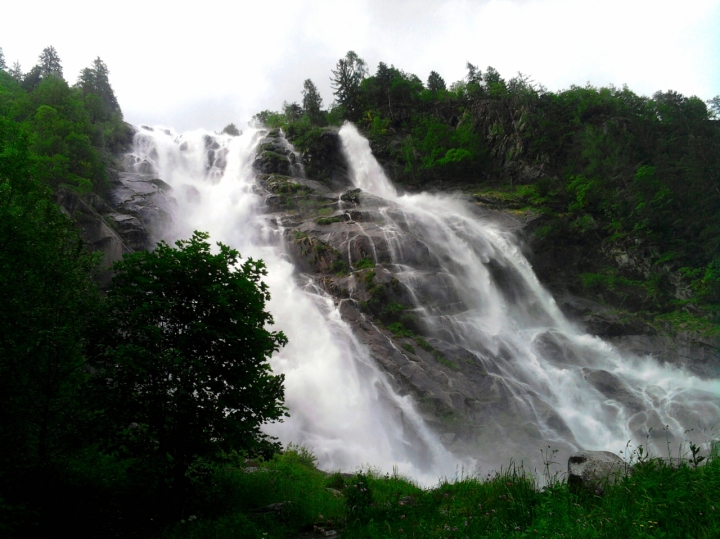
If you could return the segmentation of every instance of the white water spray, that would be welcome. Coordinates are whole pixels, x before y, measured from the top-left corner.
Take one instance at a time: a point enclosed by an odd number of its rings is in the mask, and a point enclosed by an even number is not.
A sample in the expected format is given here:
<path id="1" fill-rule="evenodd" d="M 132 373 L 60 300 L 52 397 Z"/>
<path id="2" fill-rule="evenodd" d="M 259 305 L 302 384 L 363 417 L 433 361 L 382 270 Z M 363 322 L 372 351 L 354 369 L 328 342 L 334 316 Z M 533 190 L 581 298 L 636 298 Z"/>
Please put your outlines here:
<path id="1" fill-rule="evenodd" d="M 173 187 L 178 206 L 174 236 L 165 240 L 189 237 L 193 230 L 209 231 L 212 241 L 222 242 L 239 250 L 242 256 L 263 259 L 268 269 L 267 283 L 272 296 L 267 308 L 275 319 L 274 329 L 282 329 L 290 343 L 271 359 L 273 371 L 285 374 L 286 405 L 292 415 L 283 422 L 270 425 L 265 430 L 287 444 L 291 442 L 309 447 L 318 458 L 320 466 L 327 470 L 348 470 L 368 465 L 389 473 L 394 467 L 426 484 L 434 483 L 441 476 L 452 476 L 456 473 L 457 460 L 445 450 L 419 417 L 409 398 L 398 396 L 340 315 L 334 301 L 308 279 L 297 275 L 293 266 L 284 253 L 281 230 L 273 219 L 263 213 L 263 199 L 259 196 L 252 167 L 255 149 L 264 132 L 251 129 L 238 138 L 201 131 L 179 134 L 163 128 L 140 129 L 135 138 L 134 150 L 128 161 L 136 171 L 156 174 Z"/>
<path id="2" fill-rule="evenodd" d="M 442 297 L 439 301 L 416 305 L 429 331 L 474 353 L 509 394 L 514 405 L 513 418 L 501 412 L 487 431 L 503 439 L 481 442 L 484 450 L 506 451 L 503 457 L 529 455 L 548 445 L 565 447 L 566 451 L 580 448 L 619 451 L 631 440 L 636 444 L 653 443 L 653 433 L 662 435 L 654 444 L 655 451 L 665 451 L 665 441 L 682 442 L 691 428 L 698 432 L 714 428 L 720 416 L 720 382 L 703 380 L 671 366 L 661 366 L 651 359 L 626 356 L 600 339 L 583 333 L 563 316 L 551 295 L 541 286 L 511 233 L 473 211 L 468 203 L 445 196 L 425 194 L 399 196 L 372 155 L 368 141 L 349 123 L 339 133 L 355 185 L 388 201 L 380 210 L 383 216 L 382 232 L 390 245 L 397 278 L 412 291 L 420 291 L 425 298 Z M 429 272 L 407 263 L 406 246 L 411 235 L 425 246 L 440 266 L 439 272 Z"/>

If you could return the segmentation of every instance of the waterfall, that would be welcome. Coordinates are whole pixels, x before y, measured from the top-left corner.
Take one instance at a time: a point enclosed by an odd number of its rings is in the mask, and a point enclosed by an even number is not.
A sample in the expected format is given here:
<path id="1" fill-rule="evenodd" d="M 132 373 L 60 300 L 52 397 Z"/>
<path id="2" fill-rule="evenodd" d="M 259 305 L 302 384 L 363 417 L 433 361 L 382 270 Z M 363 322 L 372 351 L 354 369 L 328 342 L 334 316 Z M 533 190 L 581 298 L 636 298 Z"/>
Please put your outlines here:
<path id="1" fill-rule="evenodd" d="M 256 148 L 265 133 L 252 128 L 237 137 L 200 131 L 178 134 L 166 128 L 140 128 L 135 136 L 134 147 L 128 158 L 128 167 L 161 179 L 171 186 L 178 205 L 173 233 L 165 241 L 189 237 L 193 230 L 208 231 L 213 242 L 221 242 L 239 250 L 242 256 L 263 259 L 268 269 L 266 280 L 272 297 L 266 307 L 274 316 L 275 326 L 287 335 L 289 344 L 270 360 L 274 372 L 285 374 L 285 402 L 291 416 L 282 422 L 267 425 L 265 431 L 284 442 L 303 445 L 314 451 L 322 470 L 352 470 L 362 466 L 370 466 L 383 472 L 390 472 L 395 468 L 427 484 L 435 483 L 440 476 L 453 476 L 459 461 L 443 447 L 422 421 L 409 397 L 397 395 L 381 371 L 341 317 L 334 301 L 308 278 L 298 274 L 284 251 L 281 228 L 273 217 L 263 213 L 264 204 L 252 166 Z"/>
<path id="2" fill-rule="evenodd" d="M 436 347 L 457 350 L 480 373 L 478 394 L 469 407 L 476 420 L 463 447 L 439 439 L 422 417 L 416 398 L 396 392 L 397 382 L 379 368 L 365 344 L 342 317 L 339 302 L 310 277 L 297 271 L 287 253 L 282 227 L 276 215 L 268 214 L 252 163 L 265 131 L 252 129 L 237 137 L 200 131 L 179 134 L 164 128 L 139 128 L 127 168 L 170 184 L 177 203 L 173 229 L 165 241 L 189 237 L 193 230 L 209 231 L 211 239 L 237 248 L 243 256 L 263 259 L 268 269 L 267 281 L 272 297 L 266 308 L 274 315 L 275 327 L 286 333 L 290 343 L 270 360 L 274 371 L 285 374 L 286 402 L 291 417 L 264 429 L 284 442 L 310 447 L 324 470 L 351 470 L 366 465 L 387 473 L 395 468 L 427 485 L 477 464 L 486 469 L 506 465 L 513 457 L 537 466 L 540 448 L 559 448 L 563 455 L 578 448 L 619 451 L 628 443 L 653 443 L 657 451 L 687 438 L 686 430 L 712 428 L 720 415 L 718 380 L 702 380 L 672 366 L 658 364 L 653 358 L 624 355 L 603 340 L 586 334 L 565 318 L 549 292 L 539 283 L 511 230 L 456 197 L 429 194 L 399 195 L 373 156 L 368 142 L 348 123 L 339 132 L 354 184 L 373 199 L 372 219 L 349 222 L 358 235 L 346 241 L 346 261 L 353 265 L 352 243 L 361 237 L 378 267 L 390 272 L 412 299 L 412 309 L 424 334 Z M 382 259 L 374 242 L 384 242 L 390 259 Z M 401 353 L 388 335 L 388 346 Z"/>
<path id="3" fill-rule="evenodd" d="M 488 412 L 485 422 L 487 435 L 480 434 L 480 445 L 509 456 L 529 455 L 549 445 L 569 451 L 579 449 L 621 451 L 627 443 L 650 445 L 660 455 L 700 432 L 714 428 L 720 416 L 720 381 L 703 380 L 672 366 L 658 364 L 653 358 L 625 355 L 598 337 L 587 335 L 565 318 L 549 292 L 542 287 L 512 234 L 489 216 L 478 213 L 469 203 L 446 195 L 410 194 L 399 196 L 372 154 L 369 143 L 352 124 L 346 123 L 339 133 L 355 186 L 384 200 L 378 209 L 382 216 L 378 225 L 389 244 L 392 260 L 386 264 L 415 298 L 423 298 L 414 305 L 429 334 L 470 351 L 508 395 L 513 410 Z M 418 264 L 406 249 L 413 241 L 424 245 L 436 269 Z"/>

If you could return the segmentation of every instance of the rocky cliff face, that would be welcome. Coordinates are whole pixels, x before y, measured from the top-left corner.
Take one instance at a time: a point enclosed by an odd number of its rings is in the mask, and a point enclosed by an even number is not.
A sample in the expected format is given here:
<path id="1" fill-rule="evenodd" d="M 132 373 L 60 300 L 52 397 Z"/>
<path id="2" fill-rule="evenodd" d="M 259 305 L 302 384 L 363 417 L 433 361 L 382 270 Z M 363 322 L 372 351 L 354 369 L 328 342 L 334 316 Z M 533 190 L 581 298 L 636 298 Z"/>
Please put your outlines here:
<path id="1" fill-rule="evenodd" d="M 442 289 L 447 293 L 433 308 L 452 312 L 454 305 L 461 306 L 464 298 L 453 296 L 453 288 L 445 285 L 438 265 L 423 243 L 408 233 L 402 253 L 392 252 L 386 232 L 380 228 L 390 216 L 406 232 L 402 212 L 374 196 L 351 187 L 347 180 L 330 184 L 284 175 L 288 168 L 272 170 L 264 166 L 260 178 L 268 194 L 268 211 L 276 214 L 285 231 L 287 249 L 301 271 L 312 275 L 338 302 L 342 315 L 386 372 L 390 374 L 400 392 L 411 394 L 447 446 L 460 454 L 476 445 L 491 447 L 495 439 L 507 440 L 509 429 L 518 442 L 517 455 L 543 441 L 527 425 L 532 420 L 513 397 L 513 389 L 496 376 L 502 358 L 488 350 L 482 357 L 453 343 L 453 337 L 435 333 L 411 305 L 423 300 L 423 286 L 428 287 L 436 299 Z M 535 216 L 508 211 L 487 201 L 475 200 L 478 216 L 490 214 L 524 239 L 526 253 L 543 284 L 552 290 L 562 311 L 590 334 L 598 336 L 625 351 L 681 366 L 702 378 L 720 377 L 720 340 L 689 331 L 671 334 L 600 302 L 602 295 L 583 296 L 581 287 L 567 285 L 578 281 L 579 273 L 595 271 L 609 260 L 642 265 L 641 259 L 629 261 L 619 253 L 589 253 L 581 247 L 534 251 L 538 226 Z M 585 381 L 608 398 L 621 403 L 630 410 L 643 408 L 611 372 L 587 369 Z M 563 420 L 539 401 L 533 404 L 545 422 L 559 432 L 568 432 Z M 398 280 L 396 272 L 409 268 L 424 275 L 424 283 L 411 291 Z M 573 353 L 549 337 L 544 345 L 559 357 Z M 501 286 L 500 268 L 490 269 Z"/>
<path id="2" fill-rule="evenodd" d="M 173 220 L 175 201 L 172 194 L 172 188 L 160 179 L 150 163 L 136 163 L 131 154 L 119 157 L 119 170 L 112 170 L 107 196 L 103 199 L 93 194 L 84 197 L 62 188 L 56 195 L 56 202 L 76 223 L 83 239 L 91 250 L 103 252 L 103 269 L 97 277 L 102 287 L 108 286 L 112 277 L 111 266 L 125 254 L 138 250 L 149 249 L 164 237 Z"/>

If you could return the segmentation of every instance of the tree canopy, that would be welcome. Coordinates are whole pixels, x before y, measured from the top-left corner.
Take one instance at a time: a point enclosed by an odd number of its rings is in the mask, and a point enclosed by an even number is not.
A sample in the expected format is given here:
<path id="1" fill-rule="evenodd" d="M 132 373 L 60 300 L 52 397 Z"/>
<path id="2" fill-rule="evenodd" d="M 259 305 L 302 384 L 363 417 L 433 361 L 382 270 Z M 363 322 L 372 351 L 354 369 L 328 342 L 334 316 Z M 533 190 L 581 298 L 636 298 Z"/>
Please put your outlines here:
<path id="1" fill-rule="evenodd" d="M 188 241 L 177 241 L 175 248 L 161 242 L 153 252 L 140 252 L 129 255 L 115 265 L 116 272 L 107 300 L 107 315 L 98 335 L 94 365 L 103 406 L 110 421 L 115 443 L 134 456 L 150 459 L 159 469 L 170 468 L 175 482 L 182 478 L 190 465 L 198 458 L 212 458 L 224 451 L 259 448 L 268 441 L 259 429 L 264 422 L 280 420 L 285 413 L 283 405 L 283 375 L 272 375 L 268 358 L 286 342 L 285 334 L 265 329 L 274 321 L 264 306 L 270 295 L 261 279 L 266 273 L 263 262 L 250 259 L 239 263 L 239 252 L 218 243 L 219 253 L 212 254 L 207 234 L 196 232 Z"/>

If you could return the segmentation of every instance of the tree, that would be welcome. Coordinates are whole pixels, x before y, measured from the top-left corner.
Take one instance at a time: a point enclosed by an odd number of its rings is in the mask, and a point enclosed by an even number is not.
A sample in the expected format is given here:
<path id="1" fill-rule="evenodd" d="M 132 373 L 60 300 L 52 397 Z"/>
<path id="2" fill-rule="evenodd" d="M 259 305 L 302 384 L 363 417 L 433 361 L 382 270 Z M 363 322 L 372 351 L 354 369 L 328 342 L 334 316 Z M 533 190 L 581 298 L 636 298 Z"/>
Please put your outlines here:
<path id="1" fill-rule="evenodd" d="M 56 76 L 62 79 L 63 75 L 63 72 L 60 58 L 56 50 L 52 45 L 44 49 L 39 57 L 38 67 L 40 68 L 40 74 L 42 78 L 46 78 L 50 76 Z"/>
<path id="2" fill-rule="evenodd" d="M 18 82 L 21 82 L 23 79 L 23 75 L 20 63 L 16 60 L 8 72 L 10 76 Z"/>
<path id="3" fill-rule="evenodd" d="M 234 123 L 230 123 L 223 128 L 222 132 L 223 134 L 227 134 L 233 136 L 240 136 L 242 133 L 236 126 Z"/>
<path id="4" fill-rule="evenodd" d="M 7 476 L 31 468 L 46 468 L 60 462 L 78 441 L 77 429 L 84 416 L 80 388 L 86 379 L 84 350 L 87 333 L 100 301 L 99 292 L 90 277 L 98 259 L 87 253 L 71 222 L 52 201 L 52 192 L 33 175 L 36 156 L 32 155 L 27 138 L 20 125 L 0 117 L 0 474 L 7 483 Z"/>
<path id="5" fill-rule="evenodd" d="M 219 243 L 219 254 L 211 254 L 207 233 L 195 232 L 189 240 L 176 242 L 176 249 L 161 241 L 154 252 L 138 252 L 127 256 L 114 266 L 116 273 L 107 297 L 108 317 L 98 329 L 97 358 L 94 363 L 99 398 L 113 432 L 108 441 L 110 447 L 121 448 L 148 464 L 151 470 L 162 473 L 170 484 L 181 485 L 189 467 L 197 458 L 213 459 L 224 451 L 247 449 L 254 452 L 272 445 L 259 428 L 263 423 L 279 420 L 285 415 L 283 375 L 272 375 L 268 360 L 270 355 L 286 343 L 285 334 L 265 329 L 274 319 L 264 308 L 270 294 L 261 279 L 266 273 L 263 262 L 249 259 L 239 265 L 239 252 Z"/>
<path id="6" fill-rule="evenodd" d="M 346 113 L 350 119 L 356 119 L 361 112 L 361 106 L 359 98 L 360 94 L 361 84 L 367 73 L 367 67 L 365 62 L 353 51 L 349 51 L 344 58 L 341 58 L 338 62 L 335 70 L 332 70 L 333 77 L 331 80 L 335 95 L 339 104 L 345 109 Z"/>
<path id="7" fill-rule="evenodd" d="M 41 69 L 40 67 L 36 65 L 27 73 L 25 75 L 22 80 L 22 86 L 26 91 L 31 92 L 37 88 L 42 80 Z"/>
<path id="8" fill-rule="evenodd" d="M 322 103 L 322 99 L 315 85 L 311 79 L 306 79 L 303 85 L 302 96 L 303 94 L 303 101 L 302 106 L 305 112 L 309 116 L 312 123 L 316 125 L 322 121 L 322 115 L 321 111 Z"/>
<path id="9" fill-rule="evenodd" d="M 103 116 L 102 120 L 109 118 L 113 114 L 118 114 L 122 116 L 118 102 L 109 81 L 109 71 L 106 64 L 98 56 L 93 62 L 92 67 L 83 69 L 78 77 L 77 86 L 82 90 L 85 95 L 94 95 L 100 99 Z"/>
<path id="10" fill-rule="evenodd" d="M 442 91 L 446 91 L 446 84 L 443 78 L 435 71 L 431 71 L 431 72 L 428 78 L 427 85 L 428 90 L 433 92 Z"/>
<path id="11" fill-rule="evenodd" d="M 5 70 L 7 69 L 7 65 L 6 63 L 4 54 L 2 49 L 0 46 L 0 70 Z"/>
<path id="12" fill-rule="evenodd" d="M 282 106 L 285 117 L 288 122 L 292 122 L 298 120 L 302 117 L 303 113 L 303 108 L 296 102 L 289 103 L 285 101 Z"/>
<path id="13" fill-rule="evenodd" d="M 718 95 L 706 102 L 708 103 L 711 117 L 716 119 L 720 119 L 720 95 Z"/>

